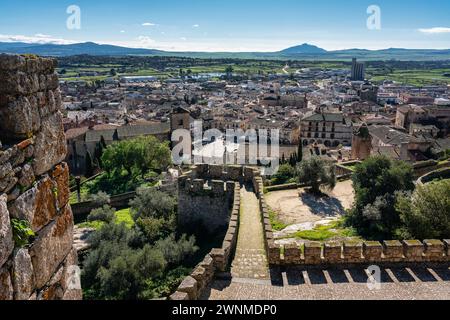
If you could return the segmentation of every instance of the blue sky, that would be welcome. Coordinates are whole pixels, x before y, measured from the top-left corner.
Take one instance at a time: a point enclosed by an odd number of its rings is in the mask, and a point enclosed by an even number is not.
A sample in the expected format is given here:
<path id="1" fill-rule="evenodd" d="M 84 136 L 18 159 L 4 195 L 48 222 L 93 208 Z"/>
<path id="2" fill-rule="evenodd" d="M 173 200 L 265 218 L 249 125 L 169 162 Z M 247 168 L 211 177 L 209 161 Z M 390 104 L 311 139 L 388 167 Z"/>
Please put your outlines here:
<path id="1" fill-rule="evenodd" d="M 178 51 L 273 51 L 307 42 L 331 50 L 349 48 L 379 49 L 392 47 L 415 48 L 450 48 L 450 0 L 407 0 L 309 0 L 144 0 L 98 0 L 94 1 L 82 0 L 0 0 L 0 41 L 13 41 L 67 43 L 92 41 L 100 43 Z M 66 12 L 68 5 L 78 5 L 81 11 L 81 29 L 70 30 L 65 26 L 69 16 Z M 381 30 L 368 30 L 366 22 L 369 16 L 366 9 L 371 5 L 378 5 L 381 10 Z"/>

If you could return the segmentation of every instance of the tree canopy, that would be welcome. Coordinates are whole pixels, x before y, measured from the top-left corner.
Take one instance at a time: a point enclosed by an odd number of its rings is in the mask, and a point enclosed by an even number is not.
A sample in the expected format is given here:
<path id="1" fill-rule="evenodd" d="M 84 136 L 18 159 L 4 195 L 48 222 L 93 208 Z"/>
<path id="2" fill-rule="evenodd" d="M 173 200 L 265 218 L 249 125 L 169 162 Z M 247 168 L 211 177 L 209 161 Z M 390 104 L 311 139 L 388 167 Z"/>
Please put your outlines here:
<path id="1" fill-rule="evenodd" d="M 347 223 L 354 228 L 362 235 L 368 238 L 379 239 L 389 239 L 395 237 L 395 234 L 400 225 L 400 219 L 399 214 L 395 208 L 395 203 L 399 192 L 406 191 L 410 191 L 414 189 L 414 184 L 413 171 L 411 166 L 404 162 L 398 161 L 393 161 L 384 156 L 375 156 L 367 159 L 357 166 L 352 178 L 355 191 L 355 202 L 346 219 Z"/>
<path id="2" fill-rule="evenodd" d="M 314 157 L 303 161 L 298 165 L 297 170 L 298 178 L 300 183 L 304 183 L 311 186 L 311 191 L 316 194 L 321 194 L 320 188 L 323 187 L 333 190 L 336 185 L 336 181 L 335 170 L 334 166 L 330 164 L 326 161 L 318 157 Z"/>

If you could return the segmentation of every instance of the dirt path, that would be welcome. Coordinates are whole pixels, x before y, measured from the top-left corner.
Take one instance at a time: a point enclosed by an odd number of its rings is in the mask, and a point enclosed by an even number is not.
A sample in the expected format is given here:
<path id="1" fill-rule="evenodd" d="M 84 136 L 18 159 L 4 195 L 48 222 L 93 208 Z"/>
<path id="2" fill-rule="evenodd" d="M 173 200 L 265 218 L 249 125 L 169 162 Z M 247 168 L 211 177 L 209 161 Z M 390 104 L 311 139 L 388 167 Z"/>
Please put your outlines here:
<path id="1" fill-rule="evenodd" d="M 233 278 L 268 279 L 269 275 L 268 267 L 264 245 L 263 228 L 261 223 L 260 212 L 257 198 L 250 186 L 244 186 L 241 190 L 241 213 L 238 240 L 235 258 L 232 264 L 231 271 Z"/>

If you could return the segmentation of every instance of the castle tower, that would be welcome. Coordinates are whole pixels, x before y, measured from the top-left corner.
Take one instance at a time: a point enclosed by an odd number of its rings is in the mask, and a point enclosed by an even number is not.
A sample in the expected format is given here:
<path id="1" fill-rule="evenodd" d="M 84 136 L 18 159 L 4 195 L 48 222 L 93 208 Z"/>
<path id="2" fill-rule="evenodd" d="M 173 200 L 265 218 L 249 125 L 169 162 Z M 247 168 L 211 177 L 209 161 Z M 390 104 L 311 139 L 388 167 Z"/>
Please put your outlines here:
<path id="1" fill-rule="evenodd" d="M 355 160 L 363 160 L 367 159 L 370 155 L 372 149 L 371 138 L 368 127 L 366 123 L 363 123 L 360 127 L 355 129 L 353 133 L 352 142 L 352 154 L 351 158 Z"/>
<path id="2" fill-rule="evenodd" d="M 178 129 L 183 129 L 190 130 L 190 111 L 182 107 L 177 107 L 172 111 L 171 118 L 171 132 L 172 132 Z"/>

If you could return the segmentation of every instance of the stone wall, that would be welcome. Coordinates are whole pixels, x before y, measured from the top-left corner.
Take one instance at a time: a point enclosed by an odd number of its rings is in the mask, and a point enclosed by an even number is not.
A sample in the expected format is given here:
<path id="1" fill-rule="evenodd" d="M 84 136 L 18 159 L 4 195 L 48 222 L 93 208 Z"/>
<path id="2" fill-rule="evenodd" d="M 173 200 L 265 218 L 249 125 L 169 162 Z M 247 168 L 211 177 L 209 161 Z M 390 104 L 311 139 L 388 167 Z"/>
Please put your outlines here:
<path id="1" fill-rule="evenodd" d="M 352 264 L 383 263 L 410 263 L 433 262 L 446 262 L 450 261 L 450 240 L 425 240 L 422 242 L 417 240 L 393 241 L 359 241 L 325 242 L 327 243 L 313 242 L 307 243 L 301 246 L 293 245 L 277 245 L 274 240 L 272 227 L 270 221 L 268 207 L 266 203 L 263 188 L 263 182 L 257 171 L 254 171 L 253 183 L 255 191 L 259 201 L 261 216 L 261 223 L 263 224 L 265 245 L 269 263 L 271 265 L 329 265 Z"/>
<path id="2" fill-rule="evenodd" d="M 327 242 L 323 244 L 319 242 L 315 242 L 307 243 L 301 246 L 293 245 L 278 246 L 272 242 L 268 242 L 269 250 L 269 263 L 272 265 L 329 265 L 352 264 L 364 264 L 377 263 L 381 264 L 406 263 L 444 263 L 450 261 L 450 240 L 425 240 L 422 242 L 418 240 L 405 240 L 403 241 L 392 240 L 383 242 L 373 241 L 361 241 Z"/>
<path id="3" fill-rule="evenodd" d="M 181 231 L 189 233 L 206 232 L 213 234 L 220 232 L 226 229 L 229 223 L 231 210 L 233 205 L 235 182 L 224 180 L 230 176 L 222 175 L 223 167 L 215 172 L 216 166 L 208 166 L 202 165 L 193 168 L 191 171 L 179 177 L 178 182 L 178 226 Z"/>
<path id="4" fill-rule="evenodd" d="M 186 277 L 174 294 L 170 296 L 170 300 L 195 300 L 199 299 L 212 281 L 217 273 L 226 271 L 230 264 L 232 256 L 235 250 L 237 243 L 239 223 L 240 213 L 240 184 L 237 182 L 229 182 L 226 187 L 231 189 L 233 185 L 231 216 L 228 223 L 228 228 L 225 235 L 221 248 L 213 248 L 205 257 L 194 269 L 190 276 Z"/>
<path id="5" fill-rule="evenodd" d="M 62 122 L 61 99 L 54 60 L 32 57 L 0 55 L 0 300 L 25 300 L 82 299 L 77 266 L 77 254 L 73 247 L 73 216 L 69 202 L 69 172 L 67 164 L 63 162 L 66 152 L 66 146 Z M 16 223 L 26 221 L 34 234 L 25 245 L 20 245 L 15 239 L 20 233 Z"/>

